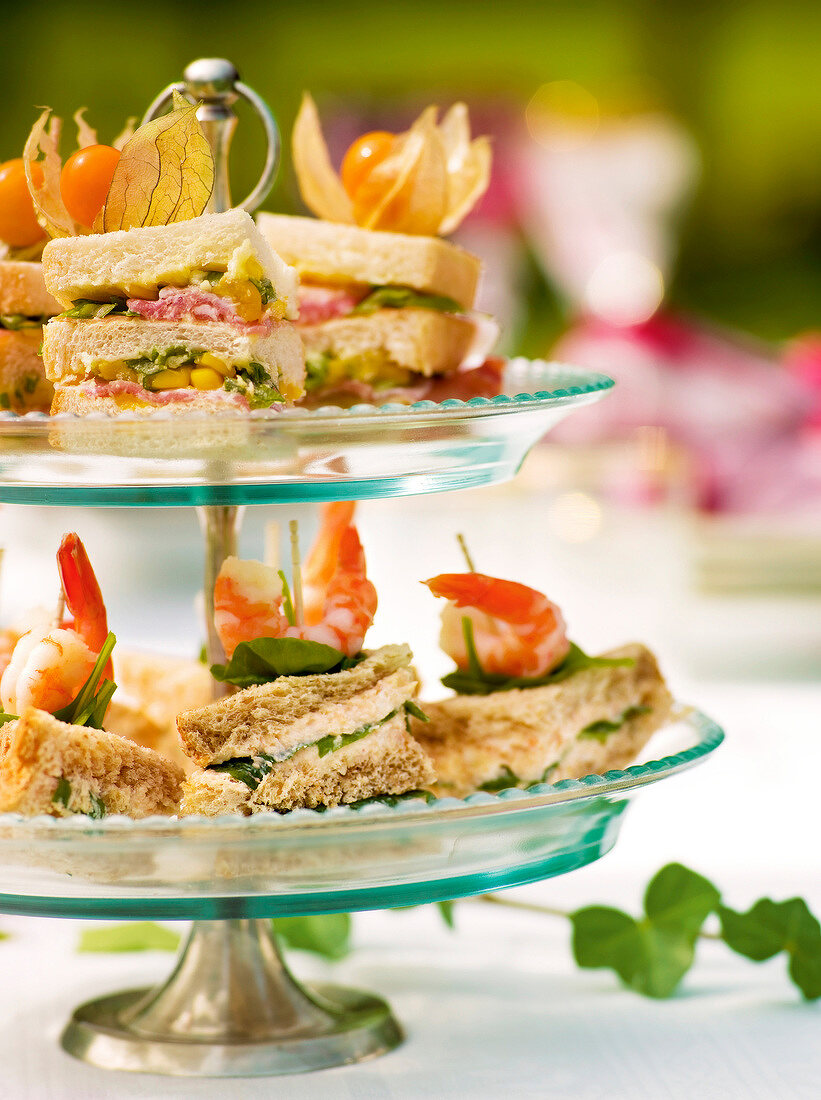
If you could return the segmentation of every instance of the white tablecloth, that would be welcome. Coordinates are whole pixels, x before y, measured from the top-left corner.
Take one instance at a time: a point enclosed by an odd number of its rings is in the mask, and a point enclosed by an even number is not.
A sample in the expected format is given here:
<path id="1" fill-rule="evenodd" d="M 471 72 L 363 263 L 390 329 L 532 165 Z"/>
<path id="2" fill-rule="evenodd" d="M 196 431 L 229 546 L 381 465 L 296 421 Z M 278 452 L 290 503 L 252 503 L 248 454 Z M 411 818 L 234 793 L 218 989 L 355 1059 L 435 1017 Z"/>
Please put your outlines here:
<path id="1" fill-rule="evenodd" d="M 158 980 L 170 971 L 171 955 L 77 955 L 80 922 L 0 917 L 0 927 L 14 937 L 0 944 L 0 1099 L 7 1100 L 106 1100 L 110 1097 L 173 1098 L 271 1097 L 316 1098 L 571 1097 L 575 1100 L 772 1100 L 807 1100 L 821 1096 L 821 1005 L 805 1005 L 786 977 L 783 957 L 759 966 L 734 956 L 720 944 L 704 943 L 679 995 L 667 1002 L 648 1001 L 624 990 L 607 971 L 578 971 L 571 960 L 567 921 L 498 909 L 472 902 L 457 905 L 458 932 L 448 932 L 433 909 L 357 916 L 355 953 L 333 967 L 303 954 L 291 960 L 299 976 L 319 976 L 377 991 L 388 998 L 408 1037 L 398 1050 L 370 1063 L 297 1077 L 252 1081 L 180 1080 L 106 1073 L 72 1060 L 56 1045 L 59 1032 L 74 1005 L 93 996 Z M 379 640 L 388 640 L 385 624 L 400 612 L 427 671 L 438 672 L 432 611 L 410 586 L 418 577 L 459 565 L 444 540 L 455 522 L 473 532 L 474 551 L 489 572 L 499 572 L 516 555 L 528 580 L 550 590 L 545 574 L 550 571 L 574 634 L 588 649 L 637 636 L 658 647 L 678 697 L 695 702 L 725 725 L 729 739 L 708 764 L 644 792 L 628 813 L 618 846 L 602 861 L 568 876 L 512 892 L 510 896 L 567 908 L 602 901 L 638 911 L 645 882 L 662 864 L 676 858 L 714 879 L 737 909 L 764 893 L 779 898 L 800 894 L 821 914 L 821 865 L 818 861 L 821 685 L 696 679 L 674 645 L 681 603 L 657 576 L 650 591 L 635 578 L 661 569 L 659 548 L 644 543 L 629 584 L 623 556 L 607 555 L 598 574 L 577 570 L 541 539 L 543 515 L 533 503 L 467 494 L 474 516 L 449 517 L 446 500 L 373 505 L 363 511 L 363 533 L 384 598 Z M 404 605 L 396 604 L 399 576 L 406 577 Z M 399 539 L 404 521 L 413 527 L 414 539 Z"/>

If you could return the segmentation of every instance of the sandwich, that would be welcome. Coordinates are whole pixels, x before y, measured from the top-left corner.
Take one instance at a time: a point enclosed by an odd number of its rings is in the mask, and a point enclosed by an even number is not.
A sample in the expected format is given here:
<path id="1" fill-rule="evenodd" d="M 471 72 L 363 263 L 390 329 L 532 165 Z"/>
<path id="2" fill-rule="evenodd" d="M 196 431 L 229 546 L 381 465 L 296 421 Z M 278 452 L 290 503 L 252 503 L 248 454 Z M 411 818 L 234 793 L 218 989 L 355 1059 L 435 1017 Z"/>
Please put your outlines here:
<path id="1" fill-rule="evenodd" d="M 118 689 L 107 711 L 104 724 L 107 730 L 154 750 L 189 771 L 194 764 L 182 751 L 176 728 L 177 713 L 206 705 L 214 696 L 214 682 L 207 666 L 198 660 L 117 649 L 114 659 L 114 670 Z"/>
<path id="2" fill-rule="evenodd" d="M 43 355 L 47 375 L 56 387 L 52 413 L 129 412 L 141 414 L 223 410 L 245 411 L 291 403 L 303 390 L 304 362 L 300 337 L 289 320 L 296 311 L 296 275 L 269 247 L 246 212 L 237 210 L 161 225 L 55 239 L 44 248 L 43 263 L 46 285 L 64 309 L 44 330 Z"/>
<path id="3" fill-rule="evenodd" d="M 51 316 L 60 312 L 60 304 L 46 291 L 41 263 L 32 261 L 0 259 L 0 410 L 23 414 L 30 412 L 48 412 L 53 394 L 52 384 L 45 377 L 43 362 L 39 353 L 43 337 L 43 326 Z"/>
<path id="4" fill-rule="evenodd" d="M 377 649 L 351 668 L 319 675 L 283 676 L 270 683 L 253 686 L 203 708 L 179 715 L 177 725 L 185 752 L 202 767 L 183 784 L 181 814 L 252 814 L 266 809 L 282 812 L 301 807 L 329 807 L 384 795 L 399 795 L 425 787 L 435 780 L 431 763 L 409 731 L 409 714 L 420 713 L 412 700 L 418 686 L 407 645 Z"/>
<path id="5" fill-rule="evenodd" d="M 477 790 L 493 791 L 621 768 L 633 760 L 653 733 L 670 719 L 673 702 L 652 652 L 635 643 L 594 658 L 569 639 L 561 610 L 541 592 L 522 584 L 477 573 L 464 546 L 470 573 L 442 574 L 425 582 L 435 596 L 446 598 L 439 645 L 454 659 L 457 668 L 442 679 L 455 695 L 424 706 L 428 721 L 423 725 L 411 721 L 411 729 L 433 761 L 437 776 L 436 792 L 460 797 Z"/>
<path id="6" fill-rule="evenodd" d="M 81 813 L 95 819 L 112 814 L 125 814 L 137 818 L 155 814 L 173 814 L 177 808 L 183 774 L 181 769 L 152 750 L 143 748 L 124 738 L 96 729 L 63 722 L 44 711 L 29 706 L 17 720 L 0 728 L 0 811 L 31 815 L 43 814 L 60 817 Z"/>
<path id="7" fill-rule="evenodd" d="M 423 705 L 428 723 L 410 719 L 412 732 L 434 764 L 437 780 L 432 790 L 439 795 L 462 797 L 479 790 L 495 792 L 508 787 L 522 787 L 623 768 L 634 761 L 650 737 L 671 718 L 672 699 L 652 653 L 641 644 L 630 644 L 603 654 L 603 659 L 629 663 L 584 669 L 561 681 L 530 688 L 518 688 L 481 695 L 460 695 Z"/>
<path id="8" fill-rule="evenodd" d="M 290 586 L 283 571 L 263 564 L 229 557 L 223 564 L 214 586 L 214 625 L 227 657 L 227 664 L 211 666 L 214 677 L 239 689 L 234 695 L 177 716 L 177 727 L 184 752 L 200 767 L 186 781 L 181 811 L 189 813 L 253 813 L 266 809 L 283 812 L 298 807 L 332 806 L 378 796 L 404 794 L 433 781 L 431 765 L 408 731 L 408 713 L 422 714 L 412 701 L 418 686 L 408 646 L 387 646 L 370 654 L 361 650 L 377 606 L 376 590 L 367 577 L 365 557 L 353 519 L 354 505 L 347 501 L 323 505 L 319 533 L 303 566 L 300 562 L 296 523 L 291 529 L 293 570 Z"/>
<path id="9" fill-rule="evenodd" d="M 494 324 L 473 314 L 481 267 L 479 259 L 441 237 L 456 228 L 488 186 L 491 150 L 486 138 L 471 139 L 466 107 L 457 103 L 437 126 L 435 108 L 428 108 L 405 134 L 375 133 L 361 136 L 346 153 L 339 176 L 332 168 L 314 103 L 306 94 L 293 131 L 293 158 L 302 197 L 318 218 L 260 214 L 257 223 L 273 248 L 300 272 L 299 327 L 306 348 L 306 402 L 310 404 L 409 401 L 430 397 L 439 379 L 450 378 L 463 368 L 480 366 L 498 334 Z M 471 397 L 470 378 L 463 379 L 459 395 Z M 483 395 L 488 379 L 481 374 L 477 382 Z"/>
<path id="10" fill-rule="evenodd" d="M 478 354 L 478 337 L 486 331 L 472 314 L 480 272 L 480 260 L 466 251 L 439 238 L 370 230 L 307 218 L 262 213 L 257 223 L 271 245 L 300 275 L 298 327 L 306 349 L 306 395 L 314 404 L 423 399 L 437 378 L 452 375 L 466 362 L 481 363 L 485 354 Z"/>

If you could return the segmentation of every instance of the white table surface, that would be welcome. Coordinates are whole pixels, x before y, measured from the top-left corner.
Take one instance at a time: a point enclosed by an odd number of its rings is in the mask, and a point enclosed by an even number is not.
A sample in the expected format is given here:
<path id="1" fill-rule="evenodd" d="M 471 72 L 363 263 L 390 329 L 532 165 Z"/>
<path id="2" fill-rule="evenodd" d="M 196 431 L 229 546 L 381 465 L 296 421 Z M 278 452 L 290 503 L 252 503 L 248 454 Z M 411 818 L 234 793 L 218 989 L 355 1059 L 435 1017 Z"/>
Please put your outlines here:
<path id="1" fill-rule="evenodd" d="M 571 960 L 567 921 L 466 902 L 456 906 L 457 933 L 447 931 L 434 909 L 357 915 L 354 954 L 333 966 L 301 954 L 291 958 L 297 973 L 361 986 L 387 996 L 408 1037 L 398 1050 L 371 1063 L 298 1077 L 230 1082 L 110 1074 L 76 1062 L 58 1048 L 57 1037 L 72 1008 L 85 998 L 162 979 L 170 969 L 170 954 L 77 955 L 80 922 L 0 917 L 0 928 L 13 936 L 0 944 L 0 1096 L 4 1100 L 97 1100 L 118 1097 L 220 1098 L 225 1096 L 311 1098 L 572 1097 L 576 1100 L 804 1099 L 821 1095 L 821 1005 L 805 1005 L 786 977 L 783 957 L 756 966 L 715 943 L 701 943 L 696 965 L 673 1000 L 657 1003 L 625 991 L 609 971 L 578 971 Z M 435 620 L 411 581 L 459 565 L 446 537 L 456 526 L 468 530 L 476 556 L 487 571 L 514 574 L 546 589 L 562 604 L 575 637 L 589 649 L 640 636 L 658 649 L 675 692 L 723 722 L 728 740 L 708 764 L 644 792 L 627 816 L 618 846 L 600 862 L 561 878 L 511 892 L 508 896 L 566 908 L 602 901 L 638 911 L 644 884 L 663 863 L 678 859 L 715 880 L 729 905 L 742 909 L 764 893 L 779 899 L 801 893 L 821 915 L 821 863 L 818 859 L 821 683 L 705 677 L 704 662 L 691 662 L 694 618 L 705 617 L 705 648 L 720 653 L 722 639 L 710 633 L 710 606 L 687 614 L 687 590 L 670 579 L 681 572 L 680 552 L 668 526 L 643 519 L 631 542 L 576 549 L 552 538 L 543 503 L 515 491 L 371 505 L 362 510 L 361 527 L 383 603 L 372 642 L 390 640 L 390 624 L 400 614 L 429 681 L 444 667 L 434 648 Z M 745 642 L 767 649 L 769 622 L 784 621 L 777 600 L 761 605 L 761 635 Z M 51 528 L 82 527 L 77 517 L 51 512 L 43 560 L 51 556 Z M 94 540 L 102 514 L 84 517 Z M 18 519 L 18 531 L 30 538 L 29 517 Z M 758 605 L 738 603 L 748 621 Z M 413 539 L 399 536 L 412 516 Z M 114 560 L 118 545 L 101 547 Z"/>

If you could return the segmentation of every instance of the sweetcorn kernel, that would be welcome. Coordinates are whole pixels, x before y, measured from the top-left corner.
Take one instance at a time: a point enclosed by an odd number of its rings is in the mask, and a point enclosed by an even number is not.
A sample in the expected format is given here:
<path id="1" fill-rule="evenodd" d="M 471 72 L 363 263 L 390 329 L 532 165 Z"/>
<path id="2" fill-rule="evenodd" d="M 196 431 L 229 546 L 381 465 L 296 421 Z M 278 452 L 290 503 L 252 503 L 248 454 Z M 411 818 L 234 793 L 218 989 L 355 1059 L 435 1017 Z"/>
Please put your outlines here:
<path id="1" fill-rule="evenodd" d="M 233 368 L 229 368 L 223 360 L 209 352 L 205 352 L 198 356 L 196 362 L 198 367 L 208 368 L 219 373 L 224 376 L 234 373 Z"/>
<path id="2" fill-rule="evenodd" d="M 180 368 L 176 369 L 165 369 L 150 377 L 149 381 L 151 390 L 163 390 L 181 388 L 186 388 L 190 385 L 191 379 L 191 370 L 188 368 Z"/>
<path id="3" fill-rule="evenodd" d="M 199 390 L 214 390 L 222 388 L 224 381 L 223 375 L 216 370 L 209 367 L 198 367 L 191 370 L 191 383 L 193 387 Z"/>
<path id="4" fill-rule="evenodd" d="M 106 381 L 112 381 L 121 377 L 121 371 L 129 369 L 122 360 L 99 363 L 96 367 L 96 372 Z"/>

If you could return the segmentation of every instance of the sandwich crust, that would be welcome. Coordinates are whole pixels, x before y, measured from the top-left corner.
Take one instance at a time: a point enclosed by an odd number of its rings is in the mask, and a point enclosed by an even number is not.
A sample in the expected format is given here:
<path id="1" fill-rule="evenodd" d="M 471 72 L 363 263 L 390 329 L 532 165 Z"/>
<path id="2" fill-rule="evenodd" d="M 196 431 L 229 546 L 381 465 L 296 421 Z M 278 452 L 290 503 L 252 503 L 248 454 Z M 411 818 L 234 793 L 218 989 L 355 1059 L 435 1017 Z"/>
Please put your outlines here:
<path id="1" fill-rule="evenodd" d="M 208 705 L 177 715 L 177 727 L 185 753 L 200 766 L 263 754 L 285 755 L 328 734 L 348 734 L 369 723 L 378 722 L 413 696 L 418 681 L 410 665 L 411 653 L 406 644 L 380 648 L 351 669 L 326 674 L 281 677 L 267 684 L 247 688 Z"/>
<path id="2" fill-rule="evenodd" d="M 283 812 L 302 807 L 334 806 L 380 795 L 401 794 L 424 787 L 433 782 L 435 775 L 430 762 L 418 744 L 406 731 L 404 713 L 399 713 L 359 740 L 320 757 L 316 745 L 307 746 L 273 768 L 255 790 L 224 772 L 206 770 L 194 772 L 184 784 L 180 813 L 187 814 L 253 813 L 268 809 Z"/>
<path id="3" fill-rule="evenodd" d="M 30 261 L 0 261 L 0 314 L 17 314 L 32 318 L 51 316 L 60 312 L 62 307 L 47 291 L 44 280 L 42 263 Z"/>
<path id="4" fill-rule="evenodd" d="M 454 299 L 466 310 L 473 309 L 482 265 L 479 258 L 443 239 L 372 230 L 329 222 L 314 218 L 261 213 L 257 217 L 259 229 L 284 260 L 295 267 L 303 280 L 332 284 L 355 283 L 371 286 L 385 285 L 406 286 L 427 293 L 445 295 Z"/>
<path id="5" fill-rule="evenodd" d="M 546 779 L 556 781 L 624 767 L 631 762 L 654 732 L 669 720 L 673 700 L 661 675 L 654 655 L 645 647 L 634 642 L 602 655 L 608 657 L 631 657 L 633 666 L 586 669 L 557 684 L 492 693 L 485 696 L 458 695 L 435 703 L 424 703 L 428 725 L 411 718 L 411 732 L 432 759 L 437 776 L 436 794 L 462 797 L 511 773 L 511 784 L 526 786 Z M 602 739 L 578 735 L 592 723 L 616 720 L 632 708 L 643 708 Z"/>
<path id="6" fill-rule="evenodd" d="M 0 328 L 0 411 L 8 410 L 21 414 L 33 411 L 48 412 L 54 392 L 51 383 L 45 379 L 43 362 L 38 353 L 44 329 L 38 326 L 14 331 Z"/>
<path id="7" fill-rule="evenodd" d="M 471 351 L 476 333 L 475 325 L 469 317 L 419 308 L 382 309 L 370 315 L 345 317 L 317 323 L 298 326 L 307 355 L 323 353 L 340 360 L 352 360 L 377 353 L 384 356 L 388 363 L 425 377 L 450 373 L 458 368 Z"/>
<path id="8" fill-rule="evenodd" d="M 286 322 L 274 323 L 272 330 L 262 334 L 245 331 L 237 326 L 220 322 L 198 323 L 148 320 L 123 317 L 110 317 L 97 320 L 52 320 L 43 330 L 43 360 L 48 378 L 57 383 L 75 383 L 91 376 L 94 364 L 140 358 L 154 350 L 182 346 L 209 352 L 226 362 L 258 362 L 267 369 L 275 385 L 279 384 L 285 396 L 297 396 L 304 391 L 304 354 L 300 337 L 294 326 Z"/>
<path id="9" fill-rule="evenodd" d="M 171 224 L 74 237 L 56 238 L 47 244 L 43 253 L 43 270 L 48 291 L 67 309 L 81 297 L 104 301 L 113 296 L 154 298 L 162 286 L 188 286 L 192 270 L 220 267 L 239 278 L 247 277 L 249 262 L 260 267 L 255 276 L 267 278 L 273 285 L 278 298 L 286 302 L 288 318 L 296 315 L 297 274 L 271 247 L 245 210 L 237 209 L 223 213 L 211 214 Z"/>
<path id="10" fill-rule="evenodd" d="M 134 817 L 175 813 L 179 800 L 183 773 L 181 768 L 152 751 L 116 735 L 94 729 L 66 724 L 43 711 L 28 707 L 16 722 L 7 724 L 0 759 L 0 812 L 16 812 L 27 815 L 44 814 L 61 817 L 68 813 L 125 814 Z M 57 791 L 62 780 L 66 786 Z"/>

